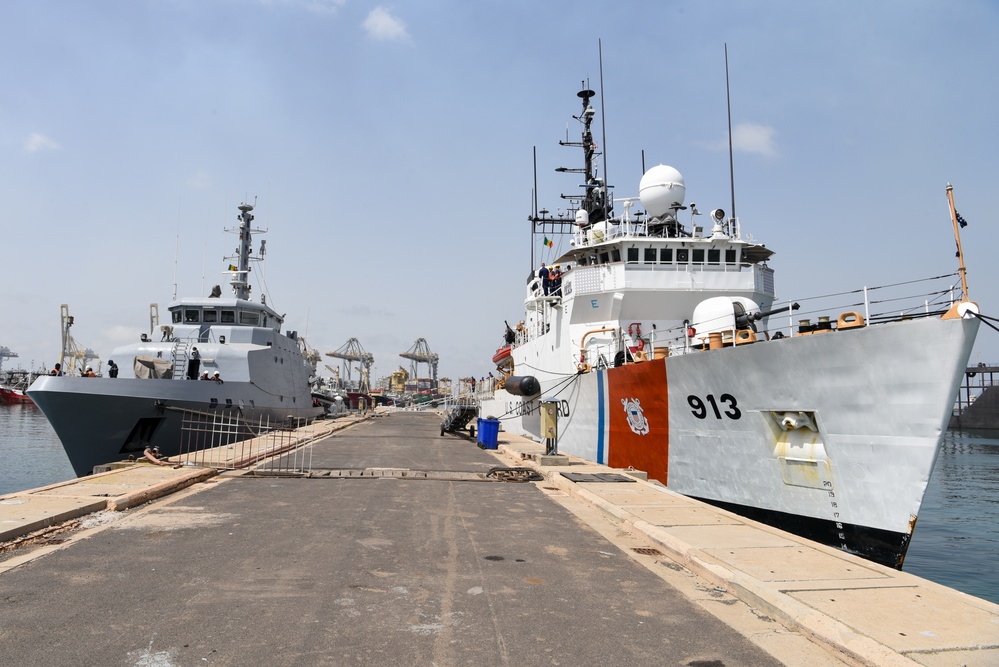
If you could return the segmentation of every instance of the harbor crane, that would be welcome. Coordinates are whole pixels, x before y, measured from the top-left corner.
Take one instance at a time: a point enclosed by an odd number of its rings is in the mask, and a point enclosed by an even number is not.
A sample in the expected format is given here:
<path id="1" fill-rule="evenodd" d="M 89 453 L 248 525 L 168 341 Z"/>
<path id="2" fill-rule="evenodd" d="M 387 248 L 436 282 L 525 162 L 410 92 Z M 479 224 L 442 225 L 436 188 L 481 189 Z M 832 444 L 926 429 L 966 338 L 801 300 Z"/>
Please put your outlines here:
<path id="1" fill-rule="evenodd" d="M 431 351 L 427 341 L 423 338 L 418 338 L 409 350 L 398 355 L 411 361 L 411 373 L 410 377 L 415 379 L 419 377 L 418 370 L 419 364 L 427 364 L 434 388 L 436 388 L 438 383 L 437 371 L 439 356 Z"/>
<path id="2" fill-rule="evenodd" d="M 70 335 L 70 329 L 74 322 L 74 317 L 70 315 L 67 304 L 61 304 L 61 345 L 60 362 L 63 372 L 68 375 L 79 373 L 82 377 L 91 359 L 100 359 L 99 355 L 90 348 L 83 347 Z"/>
<path id="3" fill-rule="evenodd" d="M 0 370 L 2 370 L 2 366 L 4 359 L 11 358 L 15 358 L 19 357 L 18 353 L 12 352 L 8 347 L 4 346 L 0 346 Z"/>
<path id="4" fill-rule="evenodd" d="M 356 388 L 359 393 L 368 394 L 370 390 L 370 370 L 374 363 L 374 356 L 364 350 L 357 338 L 350 338 L 343 346 L 331 352 L 327 352 L 326 356 L 343 360 L 342 366 L 343 374 L 333 371 L 337 379 L 344 378 L 348 389 L 354 390 L 353 367 L 357 365 L 358 377 Z"/>

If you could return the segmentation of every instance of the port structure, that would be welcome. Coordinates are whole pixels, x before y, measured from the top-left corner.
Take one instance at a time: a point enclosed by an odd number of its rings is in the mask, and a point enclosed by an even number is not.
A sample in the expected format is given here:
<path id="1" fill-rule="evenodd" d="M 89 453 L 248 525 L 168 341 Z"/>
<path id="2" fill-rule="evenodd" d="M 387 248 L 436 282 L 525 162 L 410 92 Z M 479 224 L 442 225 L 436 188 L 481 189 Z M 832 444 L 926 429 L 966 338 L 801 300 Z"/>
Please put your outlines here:
<path id="1" fill-rule="evenodd" d="M 438 364 L 439 358 L 438 354 L 432 352 L 425 338 L 422 337 L 417 339 L 412 347 L 406 352 L 400 353 L 400 357 L 407 359 L 411 361 L 411 369 L 410 378 L 415 379 L 420 377 L 418 370 L 419 364 L 427 364 L 429 375 L 432 380 L 433 387 L 436 389 L 438 382 Z"/>
<path id="2" fill-rule="evenodd" d="M 74 323 L 74 317 L 70 315 L 67 304 L 61 304 L 61 345 L 60 362 L 63 372 L 67 375 L 83 375 L 91 360 L 100 359 L 99 355 L 91 348 L 82 346 L 70 335 L 70 329 Z"/>
<path id="3" fill-rule="evenodd" d="M 0 346 L 0 370 L 2 370 L 3 360 L 10 358 L 15 358 L 19 357 L 18 353 L 12 352 L 8 347 L 4 346 Z"/>
<path id="4" fill-rule="evenodd" d="M 337 349 L 326 353 L 327 357 L 335 358 L 342 360 L 341 369 L 328 368 L 334 375 L 334 385 L 340 388 L 358 392 L 364 394 L 368 394 L 370 390 L 370 370 L 374 363 L 374 357 L 372 353 L 366 352 L 357 338 L 350 338 L 344 345 Z M 354 366 L 356 366 L 358 381 L 354 380 Z"/>

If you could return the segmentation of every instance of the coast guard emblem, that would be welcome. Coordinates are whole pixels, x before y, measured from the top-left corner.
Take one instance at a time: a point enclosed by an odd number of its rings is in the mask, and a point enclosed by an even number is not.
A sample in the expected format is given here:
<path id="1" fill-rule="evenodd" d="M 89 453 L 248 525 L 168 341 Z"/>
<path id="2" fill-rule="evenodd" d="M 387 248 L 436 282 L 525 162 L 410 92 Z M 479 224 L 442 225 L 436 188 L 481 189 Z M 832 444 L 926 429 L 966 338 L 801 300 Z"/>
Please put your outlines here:
<path id="1" fill-rule="evenodd" d="M 650 432 L 649 423 L 644 414 L 638 399 L 634 398 L 628 399 L 621 399 L 622 404 L 627 415 L 627 420 L 632 432 L 638 435 L 645 435 Z"/>

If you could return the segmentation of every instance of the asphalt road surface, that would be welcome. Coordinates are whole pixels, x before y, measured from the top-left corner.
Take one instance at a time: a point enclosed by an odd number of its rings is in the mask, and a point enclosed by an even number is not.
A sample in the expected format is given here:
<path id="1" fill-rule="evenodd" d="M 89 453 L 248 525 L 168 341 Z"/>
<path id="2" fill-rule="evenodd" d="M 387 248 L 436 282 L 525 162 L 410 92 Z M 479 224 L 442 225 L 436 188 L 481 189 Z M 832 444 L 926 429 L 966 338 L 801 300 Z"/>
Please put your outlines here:
<path id="1" fill-rule="evenodd" d="M 690 600 L 553 500 L 544 484 L 455 479 L 373 478 L 219 478 L 82 530 L 55 551 L 0 576 L 0 665 L 118 665 L 160 667 L 207 665 L 476 665 L 684 665 L 703 667 L 781 664 L 753 643 Z M 482 473 L 502 463 L 469 441 L 439 434 L 439 418 L 426 413 L 397 413 L 358 425 L 315 444 L 312 467 L 333 470 L 376 468 Z"/>

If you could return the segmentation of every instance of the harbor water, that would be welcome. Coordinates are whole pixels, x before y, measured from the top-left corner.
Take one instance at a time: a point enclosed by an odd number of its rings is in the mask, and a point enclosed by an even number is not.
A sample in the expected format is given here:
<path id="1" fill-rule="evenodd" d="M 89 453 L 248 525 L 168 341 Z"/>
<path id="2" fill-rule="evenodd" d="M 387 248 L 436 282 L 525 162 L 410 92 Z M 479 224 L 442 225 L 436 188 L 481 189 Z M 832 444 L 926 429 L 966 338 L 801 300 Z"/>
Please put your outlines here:
<path id="1" fill-rule="evenodd" d="M 999 568 L 994 567 L 999 558 L 999 431 L 959 432 L 949 431 L 945 437 L 925 498 L 905 564 L 904 571 L 999 604 Z M 38 409 L 30 405 L 0 405 L 0 495 L 71 479 L 74 474 L 58 440 L 48 422 Z"/>

